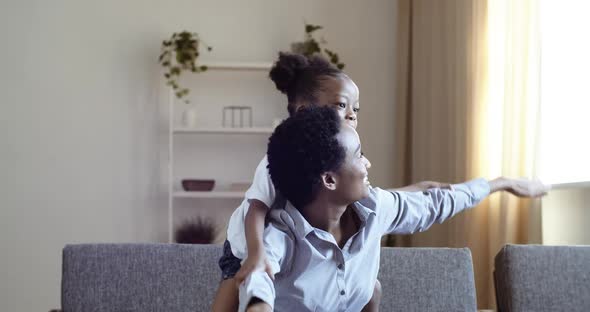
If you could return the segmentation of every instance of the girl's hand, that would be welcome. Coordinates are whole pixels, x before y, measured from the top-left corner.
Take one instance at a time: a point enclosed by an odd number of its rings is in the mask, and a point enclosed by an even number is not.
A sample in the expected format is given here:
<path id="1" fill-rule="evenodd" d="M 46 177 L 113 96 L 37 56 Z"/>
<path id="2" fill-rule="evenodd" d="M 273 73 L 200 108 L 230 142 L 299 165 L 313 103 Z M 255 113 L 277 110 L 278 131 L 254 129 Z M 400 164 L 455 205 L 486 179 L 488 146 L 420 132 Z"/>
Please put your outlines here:
<path id="1" fill-rule="evenodd" d="M 265 255 L 264 251 L 258 251 L 254 250 L 253 252 L 249 252 L 248 256 L 242 265 L 240 269 L 236 274 L 234 278 L 239 286 L 252 272 L 258 270 L 263 270 L 268 274 L 270 278 L 274 280 L 274 275 Z"/>
<path id="2" fill-rule="evenodd" d="M 266 302 L 260 301 L 249 305 L 246 310 L 246 312 L 271 312 L 271 307 Z"/>

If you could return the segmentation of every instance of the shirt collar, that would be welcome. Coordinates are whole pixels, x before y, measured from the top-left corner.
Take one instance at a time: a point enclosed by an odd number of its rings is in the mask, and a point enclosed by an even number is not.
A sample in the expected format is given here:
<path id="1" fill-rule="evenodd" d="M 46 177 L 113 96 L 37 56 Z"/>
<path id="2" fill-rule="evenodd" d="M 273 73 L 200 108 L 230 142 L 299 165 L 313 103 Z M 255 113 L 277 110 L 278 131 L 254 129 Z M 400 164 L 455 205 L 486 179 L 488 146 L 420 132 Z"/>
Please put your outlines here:
<path id="1" fill-rule="evenodd" d="M 289 215 L 293 221 L 293 229 L 295 233 L 300 239 L 306 237 L 309 233 L 314 231 L 314 227 L 310 225 L 308 221 L 302 215 L 297 208 L 295 208 L 288 200 L 284 208 Z"/>
<path id="2" fill-rule="evenodd" d="M 296 235 L 301 239 L 307 236 L 309 233 L 314 232 L 315 228 L 305 219 L 298 209 L 293 206 L 288 200 L 285 206 L 286 213 L 287 212 L 291 218 L 293 222 L 293 229 Z M 362 224 L 361 227 L 366 225 L 371 214 L 376 215 L 375 211 L 371 209 L 366 207 L 357 201 L 352 205 L 354 210 L 357 214 L 360 219 Z"/>

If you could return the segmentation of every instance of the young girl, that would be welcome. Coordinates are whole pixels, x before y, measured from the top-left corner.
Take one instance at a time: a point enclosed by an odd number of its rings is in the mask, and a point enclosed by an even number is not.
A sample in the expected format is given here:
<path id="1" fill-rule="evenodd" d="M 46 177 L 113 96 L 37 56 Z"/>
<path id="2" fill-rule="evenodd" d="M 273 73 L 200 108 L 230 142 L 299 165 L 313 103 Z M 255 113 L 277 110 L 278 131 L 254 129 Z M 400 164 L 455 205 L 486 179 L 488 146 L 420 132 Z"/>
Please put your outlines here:
<path id="1" fill-rule="evenodd" d="M 267 169 L 268 163 L 266 155 L 257 167 L 252 185 L 246 193 L 243 201 L 230 218 L 223 255 L 219 261 L 223 278 L 215 298 L 213 306 L 213 311 L 236 311 L 238 306 L 238 286 L 249 274 L 258 269 L 266 271 L 271 277 L 273 273 L 267 261 L 262 241 L 266 214 L 271 207 L 283 208 L 286 201 L 276 194 Z M 355 129 L 358 123 L 359 101 L 359 89 L 348 76 L 321 57 L 307 57 L 296 54 L 280 53 L 278 59 L 270 72 L 270 76 L 279 91 L 287 95 L 289 115 L 293 115 L 299 108 L 311 106 L 329 106 L 334 108 L 342 120 Z M 363 311 L 377 311 L 380 297 L 380 285 L 378 281 L 375 285 L 372 298 Z M 422 182 L 397 190 L 410 191 L 417 191 L 435 187 L 440 187 L 444 185 L 436 182 Z"/>

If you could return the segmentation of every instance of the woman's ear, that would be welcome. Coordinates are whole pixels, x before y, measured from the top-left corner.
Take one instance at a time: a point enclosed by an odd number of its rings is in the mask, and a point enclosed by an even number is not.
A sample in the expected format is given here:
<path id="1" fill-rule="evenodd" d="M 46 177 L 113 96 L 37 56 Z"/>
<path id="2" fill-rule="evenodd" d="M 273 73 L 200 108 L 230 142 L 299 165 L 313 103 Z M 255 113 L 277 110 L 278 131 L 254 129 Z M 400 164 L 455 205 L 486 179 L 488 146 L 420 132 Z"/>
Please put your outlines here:
<path id="1" fill-rule="evenodd" d="M 336 189 L 337 179 L 334 174 L 334 173 L 331 172 L 327 172 L 321 175 L 322 181 L 323 186 L 327 189 L 332 191 Z"/>

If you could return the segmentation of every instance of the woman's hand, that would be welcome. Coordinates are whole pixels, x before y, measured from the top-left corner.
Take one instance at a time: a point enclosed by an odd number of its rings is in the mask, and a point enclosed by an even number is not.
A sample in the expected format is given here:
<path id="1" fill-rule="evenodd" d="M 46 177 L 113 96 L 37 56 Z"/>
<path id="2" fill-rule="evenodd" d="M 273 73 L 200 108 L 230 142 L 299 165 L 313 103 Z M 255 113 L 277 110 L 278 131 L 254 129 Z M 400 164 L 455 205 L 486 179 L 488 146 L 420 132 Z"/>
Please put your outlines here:
<path id="1" fill-rule="evenodd" d="M 537 180 L 533 180 L 518 178 L 520 179 L 514 179 L 501 177 L 496 179 L 489 181 L 490 185 L 490 193 L 498 191 L 504 190 L 516 196 L 521 197 L 540 197 L 546 195 L 551 188 L 549 185 L 544 185 L 541 181 Z"/>

